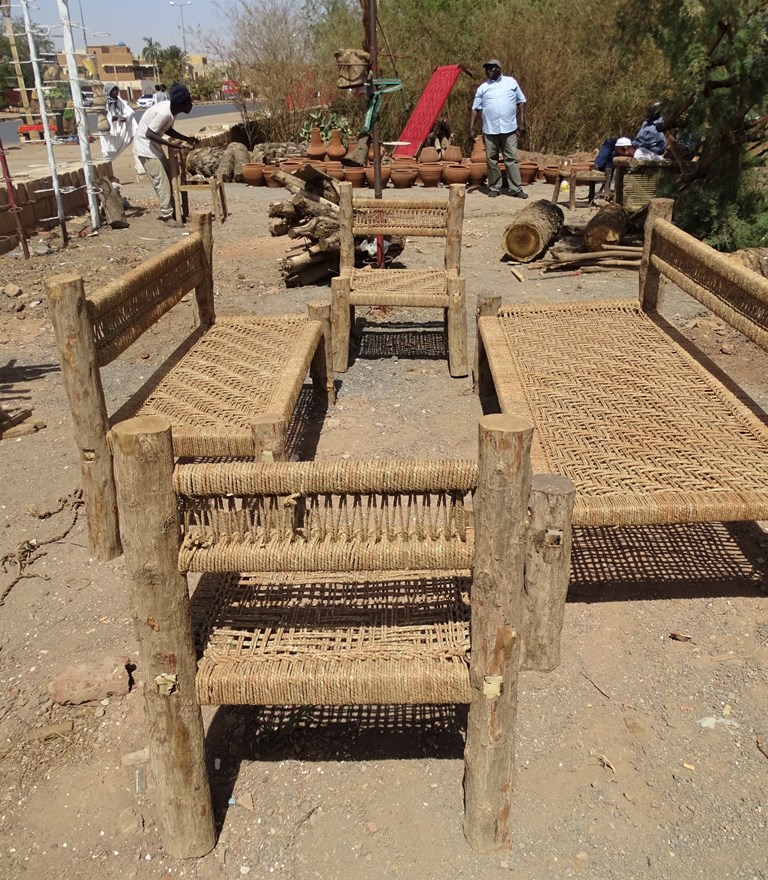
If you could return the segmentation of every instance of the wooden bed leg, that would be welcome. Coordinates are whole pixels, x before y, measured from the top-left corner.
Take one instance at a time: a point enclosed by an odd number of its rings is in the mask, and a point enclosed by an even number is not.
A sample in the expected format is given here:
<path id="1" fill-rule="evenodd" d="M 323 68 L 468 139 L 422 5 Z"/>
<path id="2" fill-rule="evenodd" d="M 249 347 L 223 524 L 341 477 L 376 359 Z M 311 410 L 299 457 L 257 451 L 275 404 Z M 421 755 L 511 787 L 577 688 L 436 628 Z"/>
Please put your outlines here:
<path id="1" fill-rule="evenodd" d="M 656 219 L 663 219 L 671 221 L 674 204 L 674 199 L 652 199 L 649 203 L 644 231 L 644 243 L 639 274 L 639 299 L 641 307 L 645 312 L 656 312 L 662 281 L 662 274 L 651 265 L 651 256 L 653 249 L 653 227 Z"/>
<path id="2" fill-rule="evenodd" d="M 209 179 L 209 184 L 211 195 L 212 206 L 215 219 L 220 223 L 224 222 L 221 210 L 221 206 L 219 200 L 218 182 L 215 176 Z"/>
<path id="3" fill-rule="evenodd" d="M 163 847 L 174 858 L 204 857 L 216 844 L 216 833 L 209 784 L 206 772 L 203 723 L 195 688 L 197 665 L 186 578 L 178 571 L 179 531 L 176 497 L 172 489 L 173 455 L 170 423 L 159 416 L 130 419 L 115 426 L 111 435 L 127 565 L 130 574 L 131 608 L 138 642 L 153 774 L 155 779 Z"/>
<path id="4" fill-rule="evenodd" d="M 256 417 L 251 423 L 251 429 L 254 445 L 254 460 L 263 462 L 284 461 L 287 432 L 287 424 L 281 416 L 273 414 L 266 414 Z"/>
<path id="5" fill-rule="evenodd" d="M 521 669 L 548 672 L 553 670 L 559 665 L 562 626 L 570 573 L 572 534 L 571 522 L 575 491 L 574 483 L 566 477 L 554 475 L 535 475 L 532 479 L 529 507 L 530 516 L 526 547 L 524 604 L 521 631 Z"/>
<path id="6" fill-rule="evenodd" d="M 465 750 L 465 805 L 464 834 L 474 851 L 489 852 L 510 847 L 509 821 L 515 766 L 515 733 L 520 642 L 517 629 L 522 623 L 525 547 L 531 479 L 530 450 L 534 428 L 528 420 L 515 416 L 496 414 L 482 417 L 479 428 L 478 484 L 475 500 L 475 529 L 476 541 L 471 602 L 471 642 L 470 683 L 472 691 Z"/>
<path id="7" fill-rule="evenodd" d="M 61 357 L 62 376 L 70 407 L 81 464 L 84 503 L 92 552 L 99 561 L 109 561 L 122 553 L 112 459 L 107 440 L 109 427 L 94 337 L 88 313 L 83 281 L 77 274 L 54 276 L 44 281 L 51 319 Z"/>
<path id="8" fill-rule="evenodd" d="M 210 212 L 192 214 L 190 218 L 190 233 L 199 234 L 201 238 L 206 259 L 205 276 L 204 281 L 195 288 L 195 316 L 197 326 L 207 328 L 213 326 L 215 322 L 215 308 L 212 259 L 213 249 L 212 222 Z"/>
<path id="9" fill-rule="evenodd" d="M 488 364 L 487 357 L 478 325 L 476 331 L 475 354 L 473 372 L 473 386 L 476 393 L 481 397 L 490 397 L 494 392 L 494 385 Z M 476 320 L 481 317 L 496 317 L 502 302 L 502 296 L 487 296 L 481 298 L 476 309 Z"/>
<path id="10" fill-rule="evenodd" d="M 466 377 L 468 373 L 467 340 L 467 324 L 465 302 L 465 286 L 464 279 L 449 276 L 447 280 L 447 289 L 449 304 L 446 313 L 448 358 L 450 375 L 455 378 Z"/>
<path id="11" fill-rule="evenodd" d="M 222 223 L 228 218 L 228 207 L 226 198 L 225 183 L 222 175 L 220 174 L 216 176 L 217 182 L 217 189 L 219 196 L 222 215 Z"/>
<path id="12" fill-rule="evenodd" d="M 310 367 L 314 390 L 317 396 L 323 395 L 329 405 L 335 404 L 336 398 L 333 370 L 333 359 L 331 317 L 331 307 L 330 303 L 312 302 L 308 304 L 308 314 L 309 320 L 321 321 L 323 329 L 322 336 Z"/>
<path id="13" fill-rule="evenodd" d="M 348 368 L 351 320 L 350 315 L 350 281 L 346 278 L 333 278 L 332 283 L 332 343 L 334 372 L 346 372 Z"/>

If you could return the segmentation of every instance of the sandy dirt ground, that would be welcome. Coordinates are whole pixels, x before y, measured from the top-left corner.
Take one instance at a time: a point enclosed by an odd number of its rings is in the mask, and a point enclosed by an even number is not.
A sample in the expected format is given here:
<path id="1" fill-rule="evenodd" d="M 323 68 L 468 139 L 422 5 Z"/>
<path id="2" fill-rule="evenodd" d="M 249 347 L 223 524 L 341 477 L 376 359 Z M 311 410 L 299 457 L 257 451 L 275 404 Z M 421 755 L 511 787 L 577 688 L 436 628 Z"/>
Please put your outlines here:
<path id="1" fill-rule="evenodd" d="M 31 435 L 0 442 L 0 628 L 0 879 L 5 880 L 146 880 L 283 877 L 334 880 L 593 877 L 597 880 L 644 878 L 767 878 L 766 821 L 768 810 L 767 689 L 766 523 L 581 531 L 576 537 L 560 667 L 551 674 L 521 674 L 511 849 L 491 856 L 474 854 L 462 837 L 462 752 L 467 713 L 460 707 L 313 709 L 285 713 L 257 708 L 205 709 L 206 746 L 219 832 L 217 847 L 205 858 L 181 863 L 163 854 L 151 772 L 139 754 L 147 745 L 138 666 L 131 692 L 75 706 L 54 703 L 49 688 L 56 674 L 74 662 L 119 656 L 136 660 L 124 561 L 94 562 L 76 497 L 81 480 L 42 283 L 45 276 L 78 270 L 89 289 L 123 273 L 185 234 L 161 225 L 149 183 L 136 183 L 129 164 L 120 167 L 131 227 L 73 240 L 65 250 L 55 233 L 34 238 L 28 264 L 16 252 L 0 257 L 0 288 L 18 284 L 20 296 L 0 295 L 0 402 L 31 407 L 44 428 Z M 474 456 L 481 405 L 468 380 L 450 378 L 434 313 L 368 314 L 357 357 L 338 383 L 338 402 L 313 433 L 295 425 L 296 452 L 319 457 Z M 214 230 L 214 280 L 219 314 L 305 311 L 308 301 L 329 299 L 329 288 L 284 289 L 277 264 L 290 241 L 268 235 L 267 206 L 281 192 L 232 184 L 227 189 L 232 217 Z M 473 192 L 467 195 L 463 258 L 471 317 L 479 296 L 499 293 L 505 302 L 637 296 L 637 274 L 629 270 L 554 278 L 529 271 L 521 284 L 501 259 L 501 233 L 522 202 Z M 768 408 L 767 356 L 680 294 L 669 289 L 661 311 L 764 408 Z M 187 332 L 192 318 L 182 303 L 103 372 L 108 408 L 114 411 Z M 408 241 L 401 260 L 414 268 L 439 264 L 441 252 L 436 242 Z M 590 214 L 582 201 L 565 219 L 582 225 Z M 536 183 L 527 190 L 533 198 L 549 198 L 550 187 Z M 11 152 L 16 169 L 33 160 L 25 150 Z M 196 194 L 192 206 L 209 207 Z"/>

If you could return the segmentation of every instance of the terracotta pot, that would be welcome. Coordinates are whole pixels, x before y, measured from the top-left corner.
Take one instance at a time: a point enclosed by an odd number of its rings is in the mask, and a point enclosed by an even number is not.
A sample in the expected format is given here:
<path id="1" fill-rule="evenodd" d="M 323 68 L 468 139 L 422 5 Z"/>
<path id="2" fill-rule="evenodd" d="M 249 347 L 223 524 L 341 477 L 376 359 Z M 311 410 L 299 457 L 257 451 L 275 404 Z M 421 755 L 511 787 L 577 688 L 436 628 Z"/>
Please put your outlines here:
<path id="1" fill-rule="evenodd" d="M 352 183 L 353 187 L 358 188 L 363 187 L 365 180 L 365 170 L 361 167 L 348 166 L 344 168 L 344 179 L 347 181 Z"/>
<path id="2" fill-rule="evenodd" d="M 519 168 L 520 170 L 521 182 L 523 186 L 527 186 L 531 184 L 535 181 L 538 170 L 538 163 L 520 163 Z"/>
<path id="3" fill-rule="evenodd" d="M 443 167 L 443 163 L 438 161 L 433 162 L 420 162 L 418 166 L 419 176 L 422 182 L 425 187 L 437 187 L 442 177 Z"/>
<path id="4" fill-rule="evenodd" d="M 326 156 L 329 161 L 337 161 L 347 154 L 347 149 L 342 142 L 340 130 L 332 128 L 329 142 L 326 146 Z"/>
<path id="5" fill-rule="evenodd" d="M 314 160 L 309 162 L 309 165 L 319 171 L 324 173 L 325 171 L 326 163 L 323 161 Z"/>
<path id="6" fill-rule="evenodd" d="M 373 165 L 364 167 L 365 178 L 369 186 L 372 190 L 375 186 L 375 181 L 374 177 L 375 171 Z M 390 179 L 392 166 L 388 165 L 381 165 L 381 178 L 382 188 L 386 187 Z"/>
<path id="7" fill-rule="evenodd" d="M 486 161 L 486 153 L 482 135 L 475 138 L 470 157 L 473 162 Z"/>
<path id="8" fill-rule="evenodd" d="M 590 169 L 590 162 L 574 162 L 570 164 L 572 168 L 576 173 L 587 173 Z"/>
<path id="9" fill-rule="evenodd" d="M 373 143 L 371 142 L 368 149 L 367 154 L 367 160 L 369 163 L 373 163 L 374 157 L 374 150 Z M 379 146 L 379 153 L 382 158 L 385 154 L 385 150 L 383 146 Z"/>
<path id="10" fill-rule="evenodd" d="M 395 188 L 406 188 L 412 186 L 417 177 L 417 170 L 412 168 L 396 166 L 392 168 L 391 179 Z"/>
<path id="11" fill-rule="evenodd" d="M 340 161 L 327 161 L 325 164 L 325 173 L 329 176 L 337 180 L 342 181 L 345 179 L 344 175 L 345 173 L 344 168 Z"/>
<path id="12" fill-rule="evenodd" d="M 307 161 L 296 159 L 286 159 L 278 162 L 280 170 L 286 172 L 284 173 L 292 174 L 297 170 L 305 165 Z"/>
<path id="13" fill-rule="evenodd" d="M 273 164 L 265 164 L 263 167 L 265 181 L 268 187 L 275 188 L 281 188 L 282 184 L 274 180 L 273 177 L 274 172 L 278 170 L 278 166 Z"/>
<path id="14" fill-rule="evenodd" d="M 486 178 L 487 170 L 487 164 L 484 160 L 470 163 L 469 182 L 470 186 L 479 186 L 483 184 Z"/>
<path id="15" fill-rule="evenodd" d="M 412 156 L 399 155 L 394 157 L 392 161 L 393 167 L 409 167 L 416 168 L 417 164 L 416 158 Z"/>
<path id="16" fill-rule="evenodd" d="M 310 140 L 307 149 L 307 158 L 310 160 L 323 160 L 326 152 L 326 148 L 322 140 L 321 133 L 319 127 L 313 127 L 311 130 Z"/>
<path id="17" fill-rule="evenodd" d="M 461 162 L 463 158 L 463 155 L 460 147 L 456 145 L 449 145 L 443 152 L 443 161 L 447 162 L 456 163 Z"/>
<path id="18" fill-rule="evenodd" d="M 419 163 L 435 163 L 441 160 L 437 150 L 433 147 L 424 147 L 419 156 Z"/>
<path id="19" fill-rule="evenodd" d="M 264 169 L 263 163 L 244 163 L 242 167 L 242 173 L 244 182 L 250 186 L 262 186 L 265 184 Z"/>
<path id="20" fill-rule="evenodd" d="M 556 182 L 560 170 L 558 166 L 548 166 L 543 169 L 544 178 L 547 184 L 553 184 Z"/>
<path id="21" fill-rule="evenodd" d="M 463 163 L 445 163 L 443 169 L 443 179 L 446 184 L 465 184 L 469 181 L 471 166 L 464 165 Z"/>

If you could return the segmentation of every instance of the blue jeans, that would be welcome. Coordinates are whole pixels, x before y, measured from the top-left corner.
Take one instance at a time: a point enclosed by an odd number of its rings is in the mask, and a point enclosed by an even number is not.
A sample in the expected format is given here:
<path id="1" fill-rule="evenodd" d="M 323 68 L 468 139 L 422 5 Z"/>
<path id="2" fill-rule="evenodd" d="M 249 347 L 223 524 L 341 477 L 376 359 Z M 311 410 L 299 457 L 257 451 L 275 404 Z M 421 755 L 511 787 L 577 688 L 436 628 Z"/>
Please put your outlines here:
<path id="1" fill-rule="evenodd" d="M 501 172 L 498 165 L 499 156 L 502 155 L 505 163 L 507 180 L 510 191 L 514 194 L 522 193 L 522 190 L 517 149 L 517 136 L 515 132 L 503 134 L 493 134 L 483 133 L 487 162 L 487 176 L 489 188 L 497 191 L 501 190 L 502 181 Z"/>

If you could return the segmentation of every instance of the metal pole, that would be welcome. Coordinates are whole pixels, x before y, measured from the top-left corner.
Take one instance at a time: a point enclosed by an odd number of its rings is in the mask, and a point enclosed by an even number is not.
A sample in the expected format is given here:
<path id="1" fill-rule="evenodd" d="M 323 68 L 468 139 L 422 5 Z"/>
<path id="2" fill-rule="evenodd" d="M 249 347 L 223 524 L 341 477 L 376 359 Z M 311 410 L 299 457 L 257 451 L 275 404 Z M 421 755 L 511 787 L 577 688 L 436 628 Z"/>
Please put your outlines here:
<path id="1" fill-rule="evenodd" d="M 31 65 L 33 70 L 40 111 L 52 180 L 52 185 L 56 203 L 63 244 L 67 245 L 69 240 L 66 225 L 64 211 L 50 129 L 46 107 L 45 98 L 39 66 L 39 61 L 32 33 L 32 25 L 28 7 L 28 0 L 21 0 L 21 5 L 29 47 Z"/>
<path id="2" fill-rule="evenodd" d="M 9 209 L 14 215 L 17 232 L 22 248 L 25 259 L 29 259 L 29 250 L 27 241 L 20 216 L 20 208 L 16 206 L 15 191 L 7 162 L 6 153 L 0 140 L 0 164 L 5 182 L 9 201 Z"/>
<path id="3" fill-rule="evenodd" d="M 368 36 L 369 50 L 371 57 L 371 72 L 374 79 L 379 76 L 376 23 L 376 0 L 368 0 L 368 23 L 369 31 Z M 376 117 L 372 131 L 373 156 L 374 170 L 375 198 L 382 198 L 380 142 L 379 122 Z"/>
<path id="4" fill-rule="evenodd" d="M 34 124 L 34 120 L 24 79 L 12 24 L 11 9 L 9 0 L 4 0 L 1 4 L 3 16 L 5 20 L 5 29 L 12 57 L 22 104 L 25 114 L 25 120 L 27 124 Z"/>
<path id="5" fill-rule="evenodd" d="M 90 133 L 86 114 L 84 109 L 78 74 L 68 6 L 68 0 L 57 0 L 62 31 L 63 46 L 67 61 L 69 80 L 77 123 L 78 138 L 83 166 L 92 226 L 94 230 L 100 229 L 101 225 L 99 206 L 94 179 L 93 166 L 89 143 Z"/>

